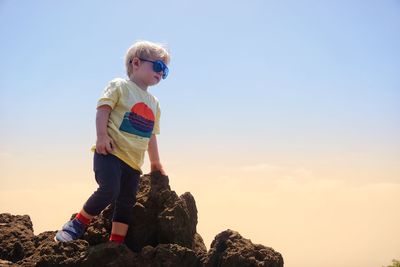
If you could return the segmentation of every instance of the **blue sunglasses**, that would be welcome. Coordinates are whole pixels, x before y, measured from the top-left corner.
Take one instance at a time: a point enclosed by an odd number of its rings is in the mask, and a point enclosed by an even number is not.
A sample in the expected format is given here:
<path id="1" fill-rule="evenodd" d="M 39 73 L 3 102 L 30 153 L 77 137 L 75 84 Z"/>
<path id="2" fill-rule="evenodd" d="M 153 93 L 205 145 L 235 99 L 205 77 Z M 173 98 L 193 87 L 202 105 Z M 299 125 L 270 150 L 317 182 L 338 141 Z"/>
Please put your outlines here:
<path id="1" fill-rule="evenodd" d="M 163 72 L 162 77 L 162 79 L 166 79 L 168 75 L 169 71 L 169 70 L 166 64 L 161 60 L 159 60 L 153 61 L 141 58 L 138 58 L 142 61 L 149 62 L 153 64 L 153 70 L 158 73 L 162 71 Z"/>

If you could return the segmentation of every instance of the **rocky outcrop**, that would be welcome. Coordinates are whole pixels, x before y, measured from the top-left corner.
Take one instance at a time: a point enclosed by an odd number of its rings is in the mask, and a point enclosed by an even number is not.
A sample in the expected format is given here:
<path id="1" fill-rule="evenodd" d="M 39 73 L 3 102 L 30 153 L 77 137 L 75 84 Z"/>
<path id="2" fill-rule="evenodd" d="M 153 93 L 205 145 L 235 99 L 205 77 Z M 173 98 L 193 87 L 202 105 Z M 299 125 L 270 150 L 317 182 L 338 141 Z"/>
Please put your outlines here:
<path id="1" fill-rule="evenodd" d="M 176 244 L 190 249 L 194 251 L 198 254 L 202 254 L 206 253 L 206 247 L 200 235 L 196 232 L 197 220 L 197 209 L 193 196 L 188 192 L 180 196 L 170 189 L 168 177 L 157 172 L 150 175 L 144 175 L 141 178 L 137 195 L 137 202 L 132 210 L 134 221 L 130 226 L 125 240 L 126 244 L 132 251 L 139 252 L 144 246 L 151 246 L 155 247 L 159 244 Z M 83 237 L 90 245 L 94 245 L 106 242 L 109 238 L 109 234 L 111 230 L 111 223 L 114 205 L 110 205 L 98 216 L 93 219 L 86 232 Z"/>
<path id="2" fill-rule="evenodd" d="M 31 255 L 35 247 L 35 240 L 33 230 L 33 226 L 29 216 L 26 215 L 22 216 L 18 215 L 12 216 L 9 214 L 0 214 L 0 259 L 9 261 L 14 262 L 21 260 L 26 257 Z"/>
<path id="3" fill-rule="evenodd" d="M 55 231 L 45 232 L 34 236 L 32 223 L 28 215 L 21 216 L 4 213 L 0 215 L 0 266 L 142 266 L 146 267 L 167 266 L 191 266 L 196 267 L 231 266 L 283 266 L 283 259 L 280 253 L 261 245 L 255 245 L 249 240 L 242 237 L 237 232 L 230 230 L 225 231 L 216 236 L 208 253 L 203 240 L 196 230 L 197 222 L 197 210 L 195 200 L 189 192 L 179 196 L 170 189 L 168 177 L 157 172 L 150 175 L 142 175 L 137 196 L 137 202 L 132 210 L 135 220 L 130 226 L 124 245 L 118 245 L 108 241 L 111 225 L 113 206 L 109 206 L 98 216 L 94 218 L 81 239 L 67 243 L 54 242 Z"/>
<path id="4" fill-rule="evenodd" d="M 277 252 L 270 248 L 258 244 L 254 244 L 249 240 L 244 238 L 237 232 L 231 230 L 227 230 L 217 235 L 211 245 L 210 250 L 204 262 L 204 267 L 212 267 L 216 266 L 223 267 L 249 267 L 253 266 L 266 267 L 276 267 L 283 266 L 283 259 L 280 253 Z"/>

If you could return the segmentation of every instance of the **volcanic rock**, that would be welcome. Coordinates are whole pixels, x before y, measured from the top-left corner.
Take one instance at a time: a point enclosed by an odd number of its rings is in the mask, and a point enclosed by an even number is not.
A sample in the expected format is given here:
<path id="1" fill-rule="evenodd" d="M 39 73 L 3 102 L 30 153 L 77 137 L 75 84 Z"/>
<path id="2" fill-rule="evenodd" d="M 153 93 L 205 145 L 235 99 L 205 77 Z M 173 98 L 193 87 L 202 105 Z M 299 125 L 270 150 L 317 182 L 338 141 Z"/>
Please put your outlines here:
<path id="1" fill-rule="evenodd" d="M 217 235 L 212 243 L 206 259 L 204 262 L 205 267 L 211 267 L 215 266 L 222 267 L 249 267 L 253 266 L 266 267 L 278 267 L 283 266 L 283 259 L 280 253 L 277 252 L 270 248 L 258 244 L 254 244 L 249 240 L 244 238 L 237 232 L 229 229 Z"/>
<path id="2" fill-rule="evenodd" d="M 155 247 L 159 244 L 176 244 L 194 250 L 196 253 L 201 254 L 206 252 L 206 247 L 200 235 L 196 232 L 197 220 L 197 209 L 193 196 L 188 192 L 179 197 L 175 192 L 170 189 L 168 176 L 163 176 L 160 172 L 156 172 L 151 175 L 143 175 L 141 178 L 137 195 L 137 202 L 132 210 L 134 221 L 130 226 L 125 241 L 126 245 L 134 251 L 139 252 L 144 246 L 151 246 Z M 110 205 L 98 216 L 93 219 L 83 237 L 90 245 L 94 245 L 106 242 L 109 238 L 112 222 L 112 217 L 114 206 Z"/>
<path id="3" fill-rule="evenodd" d="M 19 215 L 13 216 L 8 213 L 0 214 L 0 259 L 7 260 L 7 261 L 16 262 L 32 254 L 32 250 L 34 249 L 33 237 L 34 239 L 33 226 L 30 217 L 27 215 Z"/>
<path id="4" fill-rule="evenodd" d="M 108 206 L 100 215 L 94 217 L 82 238 L 68 243 L 54 242 L 55 231 L 48 231 L 34 236 L 32 223 L 28 215 L 12 215 L 8 213 L 0 214 L 0 266 L 129 266 L 152 267 L 170 266 L 207 267 L 228 266 L 232 267 L 241 266 L 268 266 L 279 267 L 283 266 L 283 259 L 281 254 L 268 247 L 254 244 L 249 240 L 242 237 L 235 231 L 227 230 L 216 236 L 208 253 L 202 237 L 197 233 L 196 227 L 198 219 L 196 204 L 193 196 L 188 192 L 180 196 L 170 189 L 168 177 L 161 175 L 160 171 L 141 176 L 137 197 L 137 202 L 132 209 L 134 220 L 129 229 L 123 246 L 108 241 L 112 223 L 113 205 Z"/>

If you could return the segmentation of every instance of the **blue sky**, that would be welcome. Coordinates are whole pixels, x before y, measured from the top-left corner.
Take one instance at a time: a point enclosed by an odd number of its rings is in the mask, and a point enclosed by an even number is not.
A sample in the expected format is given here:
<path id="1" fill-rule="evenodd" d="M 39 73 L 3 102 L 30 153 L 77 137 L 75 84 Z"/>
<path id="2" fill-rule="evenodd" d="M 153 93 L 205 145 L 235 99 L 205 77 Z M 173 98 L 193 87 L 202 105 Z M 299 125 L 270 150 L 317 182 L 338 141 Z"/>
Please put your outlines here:
<path id="1" fill-rule="evenodd" d="M 54 173 L 53 168 L 70 177 L 71 187 L 82 182 L 91 169 L 90 147 L 94 141 L 95 133 L 94 121 L 96 101 L 107 82 L 116 77 L 125 77 L 123 58 L 126 50 L 134 41 L 144 39 L 167 44 L 171 52 L 170 77 L 149 91 L 160 99 L 162 110 L 160 144 L 160 154 L 176 191 L 193 191 L 204 218 L 199 227 L 207 229 L 213 207 L 203 196 L 212 194 L 200 190 L 212 184 L 215 190 L 222 190 L 227 177 L 236 177 L 232 192 L 246 187 L 254 198 L 264 198 L 245 186 L 249 180 L 232 171 L 236 168 L 257 172 L 262 181 L 278 181 L 283 177 L 294 177 L 293 192 L 304 192 L 305 185 L 318 192 L 325 179 L 346 181 L 342 189 L 352 191 L 347 182 L 367 186 L 362 196 L 374 197 L 386 194 L 385 203 L 398 203 L 386 189 L 396 195 L 400 178 L 400 74 L 400 2 L 395 0 L 375 1 L 311 1 L 155 1 L 151 2 L 137 1 L 19 1 L 3 0 L 0 4 L 0 119 L 3 129 L 0 133 L 0 167 L 3 171 L 0 186 L 4 190 L 51 188 L 55 184 L 68 185 Z M 311 266 L 307 259 L 301 260 L 290 252 L 297 246 L 289 242 L 281 244 L 276 242 L 297 265 Z M 302 183 L 309 173 L 313 174 L 313 182 Z M 384 214 L 393 221 L 393 229 L 400 218 Z M 370 184 L 390 183 L 371 189 Z M 387 253 L 394 250 L 394 246 L 386 248 Z M 243 230 L 251 228 L 243 222 Z M 368 253 L 360 248 L 360 255 Z"/>
<path id="2" fill-rule="evenodd" d="M 342 130 L 352 128 L 353 134 L 375 132 L 384 139 L 391 139 L 399 133 L 398 122 L 399 79 L 396 72 L 399 68 L 399 1 L 337 1 L 329 3 L 321 1 L 288 1 L 284 2 L 258 1 L 233 3 L 226 1 L 194 3 L 174 1 L 154 6 L 132 1 L 95 4 L 91 2 L 79 3 L 42 1 L 19 4 L 3 0 L 0 7 L 2 40 L 1 86 L 5 92 L 2 109 L 3 118 L 12 124 L 17 123 L 10 114 L 10 100 L 21 95 L 25 96 L 17 113 L 20 117 L 28 109 L 36 115 L 38 105 L 61 113 L 56 116 L 68 117 L 67 113 L 88 115 L 94 111 L 86 106 L 92 103 L 106 83 L 115 76 L 124 76 L 123 55 L 129 45 L 137 39 L 146 39 L 168 43 L 172 52 L 171 76 L 165 83 L 154 89 L 154 93 L 161 99 L 167 117 L 181 131 L 196 133 L 208 127 L 226 135 L 232 135 L 238 119 L 246 135 L 266 136 L 279 130 L 277 134 L 290 135 L 294 131 L 308 135 L 326 136 L 333 132 L 343 136 Z M 67 111 L 66 104 L 73 104 L 75 109 Z M 45 116 L 51 119 L 53 112 L 48 112 Z"/>

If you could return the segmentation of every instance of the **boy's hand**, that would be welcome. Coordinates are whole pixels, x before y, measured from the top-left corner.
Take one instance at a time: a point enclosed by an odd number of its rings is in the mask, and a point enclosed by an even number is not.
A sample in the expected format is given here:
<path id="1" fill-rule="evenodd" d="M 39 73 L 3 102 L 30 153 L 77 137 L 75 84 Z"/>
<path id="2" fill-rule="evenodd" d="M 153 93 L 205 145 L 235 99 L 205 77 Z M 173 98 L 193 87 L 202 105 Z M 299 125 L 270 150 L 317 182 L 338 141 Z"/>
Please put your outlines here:
<path id="1" fill-rule="evenodd" d="M 100 154 L 107 155 L 107 154 L 113 152 L 114 142 L 107 134 L 104 135 L 102 135 L 98 136 L 96 143 L 96 152 Z"/>
<path id="2" fill-rule="evenodd" d="M 155 162 L 151 162 L 151 172 L 158 171 L 160 171 L 162 175 L 166 176 L 166 174 L 161 163 L 162 162 L 157 161 Z"/>

